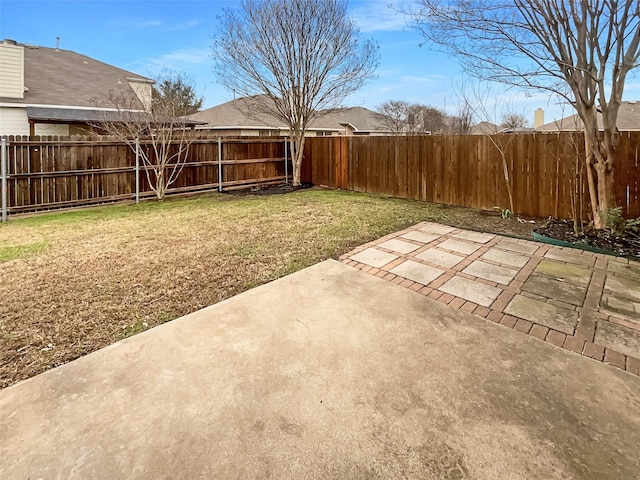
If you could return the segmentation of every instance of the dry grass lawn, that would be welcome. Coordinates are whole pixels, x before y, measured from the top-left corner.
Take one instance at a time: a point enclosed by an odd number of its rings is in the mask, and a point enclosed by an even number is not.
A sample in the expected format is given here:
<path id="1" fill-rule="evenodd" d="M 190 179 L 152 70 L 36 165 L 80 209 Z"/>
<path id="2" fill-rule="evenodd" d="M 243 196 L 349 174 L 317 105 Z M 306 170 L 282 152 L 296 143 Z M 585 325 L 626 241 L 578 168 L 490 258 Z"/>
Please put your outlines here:
<path id="1" fill-rule="evenodd" d="M 334 258 L 356 246 L 393 231 L 424 220 L 473 224 L 478 215 L 462 208 L 457 210 L 425 203 L 337 191 L 307 190 L 284 195 L 264 197 L 240 197 L 215 194 L 136 205 L 116 206 L 14 219 L 0 227 L 0 388 L 65 363 L 116 341 L 222 300 L 243 291 L 328 258 Z"/>

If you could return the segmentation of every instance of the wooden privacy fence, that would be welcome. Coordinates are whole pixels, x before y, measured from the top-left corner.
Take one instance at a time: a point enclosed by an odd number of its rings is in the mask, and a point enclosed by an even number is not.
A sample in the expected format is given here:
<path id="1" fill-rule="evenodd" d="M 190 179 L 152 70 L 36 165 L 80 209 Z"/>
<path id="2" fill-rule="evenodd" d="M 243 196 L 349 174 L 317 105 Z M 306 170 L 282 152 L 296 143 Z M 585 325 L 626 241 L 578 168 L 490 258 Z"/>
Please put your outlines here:
<path id="1" fill-rule="evenodd" d="M 584 142 L 581 134 L 564 132 L 551 134 L 507 134 L 491 138 L 482 135 L 371 137 L 341 137 L 309 138 L 306 142 L 302 176 L 303 181 L 356 191 L 384 194 L 397 197 L 490 210 L 496 207 L 504 209 L 509 208 L 509 198 L 504 179 L 501 149 L 504 153 L 513 188 L 514 211 L 518 214 L 539 217 L 572 218 L 588 218 L 590 213 L 584 161 Z M 640 132 L 621 133 L 614 173 L 616 203 L 623 208 L 623 215 L 629 218 L 640 216 Z"/>
<path id="2" fill-rule="evenodd" d="M 154 196 L 144 171 L 145 165 L 136 168 L 136 156 L 133 149 L 119 141 L 102 137 L 94 138 L 19 137 L 10 136 L 2 139 L 2 185 L 3 215 L 11 214 L 91 205 L 112 202 L 125 202 Z M 284 139 L 222 139 L 210 138 L 197 140 L 190 146 L 186 162 L 177 179 L 167 190 L 167 195 L 217 189 L 221 191 L 286 181 L 290 170 Z M 141 140 L 140 148 L 151 148 Z"/>

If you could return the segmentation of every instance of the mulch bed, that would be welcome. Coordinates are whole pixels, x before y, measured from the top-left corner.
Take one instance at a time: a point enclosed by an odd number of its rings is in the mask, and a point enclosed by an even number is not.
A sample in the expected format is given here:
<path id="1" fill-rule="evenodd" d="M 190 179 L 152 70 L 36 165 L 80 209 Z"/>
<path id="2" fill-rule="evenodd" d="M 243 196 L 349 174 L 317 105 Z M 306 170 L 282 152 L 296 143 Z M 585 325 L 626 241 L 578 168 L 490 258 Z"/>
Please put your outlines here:
<path id="1" fill-rule="evenodd" d="M 290 193 L 300 190 L 307 189 L 313 187 L 313 183 L 308 183 L 306 182 L 294 187 L 292 184 L 285 183 L 273 185 L 268 185 L 252 187 L 248 189 L 239 189 L 222 192 L 229 194 L 239 196 L 247 196 L 251 195 L 264 196 L 276 195 Z"/>
<path id="2" fill-rule="evenodd" d="M 573 244 L 578 247 L 591 247 L 613 253 L 620 256 L 631 257 L 640 260 L 640 235 L 631 233 L 623 237 L 618 236 L 608 230 L 597 230 L 592 227 L 587 225 L 583 226 L 583 231 L 578 234 L 574 232 L 573 222 L 569 220 L 558 220 L 554 219 L 549 221 L 544 225 L 534 229 L 535 232 L 546 237 L 563 241 Z"/>

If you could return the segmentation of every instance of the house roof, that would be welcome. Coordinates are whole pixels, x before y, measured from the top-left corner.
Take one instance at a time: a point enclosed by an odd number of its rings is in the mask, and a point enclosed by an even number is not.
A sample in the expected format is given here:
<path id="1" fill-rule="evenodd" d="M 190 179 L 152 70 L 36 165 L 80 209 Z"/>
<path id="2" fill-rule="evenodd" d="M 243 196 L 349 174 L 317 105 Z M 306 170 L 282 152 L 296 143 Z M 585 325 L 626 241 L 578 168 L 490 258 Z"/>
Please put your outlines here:
<path id="1" fill-rule="evenodd" d="M 152 83 L 153 80 L 99 61 L 73 51 L 19 44 L 24 47 L 24 81 L 26 89 L 23 99 L 9 98 L 0 98 L 2 103 L 55 106 L 71 106 L 107 108 L 111 106 L 108 99 L 110 93 L 121 96 L 130 96 L 133 91 L 128 81 Z"/>
<path id="2" fill-rule="evenodd" d="M 617 127 L 619 131 L 640 131 L 640 101 L 622 101 L 618 114 Z M 575 114 L 541 125 L 534 130 L 538 131 L 545 132 L 570 131 L 582 130 L 582 122 L 577 114 Z M 602 119 L 602 115 L 598 112 L 597 117 L 599 129 L 603 129 Z"/>
<path id="3" fill-rule="evenodd" d="M 207 123 L 203 128 L 218 129 L 241 128 L 250 129 L 287 129 L 283 121 L 275 116 L 265 113 L 259 112 L 258 103 L 262 101 L 264 97 L 245 97 L 224 103 L 188 116 L 188 118 Z M 388 128 L 384 126 L 382 115 L 362 107 L 351 107 L 328 110 L 312 121 L 309 128 L 313 130 L 343 130 L 346 124 L 351 125 L 356 132 L 387 132 Z"/>
<path id="4" fill-rule="evenodd" d="M 487 121 L 483 121 L 470 127 L 469 133 L 473 135 L 489 135 L 499 133 L 503 128 L 497 125 Z"/>
<path id="5" fill-rule="evenodd" d="M 79 122 L 83 123 L 87 122 L 116 121 L 121 118 L 117 111 L 101 111 L 93 109 L 76 109 L 47 107 L 26 107 L 28 119 L 43 122 L 52 121 Z"/>
<path id="6" fill-rule="evenodd" d="M 188 118 L 207 123 L 206 128 L 214 127 L 219 129 L 224 128 L 236 128 L 240 127 L 259 128 L 279 128 L 283 122 L 276 117 L 267 113 L 258 112 L 258 106 L 259 100 L 255 97 L 244 97 L 231 101 L 227 102 L 193 114 L 189 115 Z"/>
<path id="7" fill-rule="evenodd" d="M 27 117 L 32 120 L 39 122 L 53 122 L 57 123 L 61 122 L 70 123 L 89 123 L 93 122 L 97 123 L 106 122 L 119 122 L 123 120 L 122 114 L 115 110 L 104 110 L 72 108 L 38 107 L 27 107 Z M 149 114 L 145 112 L 137 112 L 134 118 L 151 123 L 158 122 L 162 124 L 162 119 L 155 119 Z M 184 119 L 176 123 L 189 127 L 194 127 L 203 123 L 189 119 Z"/>
<path id="8" fill-rule="evenodd" d="M 385 117 L 379 113 L 370 110 L 363 107 L 350 107 L 346 108 L 341 108 L 329 111 L 320 116 L 312 123 L 312 127 L 319 128 L 336 129 L 347 124 L 351 125 L 357 132 L 389 132 L 389 128 L 384 123 Z"/>

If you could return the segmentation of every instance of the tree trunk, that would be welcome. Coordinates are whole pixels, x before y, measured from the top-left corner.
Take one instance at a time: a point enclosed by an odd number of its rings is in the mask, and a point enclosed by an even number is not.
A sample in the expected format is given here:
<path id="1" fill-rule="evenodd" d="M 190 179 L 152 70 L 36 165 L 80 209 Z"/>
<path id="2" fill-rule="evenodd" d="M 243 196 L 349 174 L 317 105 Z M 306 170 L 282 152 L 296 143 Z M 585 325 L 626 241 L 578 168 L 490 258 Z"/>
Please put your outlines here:
<path id="1" fill-rule="evenodd" d="M 301 183 L 301 167 L 303 158 L 305 138 L 303 134 L 296 134 L 294 142 L 293 165 L 293 186 L 299 186 Z"/>
<path id="2" fill-rule="evenodd" d="M 597 230 L 603 228 L 602 220 L 599 213 L 600 211 L 598 190 L 593 171 L 594 167 L 592 166 L 593 154 L 590 140 L 586 132 L 584 138 L 585 144 L 585 157 L 587 176 L 587 180 L 594 225 Z"/>
<path id="3" fill-rule="evenodd" d="M 297 186 L 301 185 L 301 160 L 297 158 L 296 159 L 293 164 L 293 186 Z"/>
<path id="4" fill-rule="evenodd" d="M 502 155 L 503 171 L 504 179 L 508 194 L 509 200 L 510 211 L 512 215 L 515 215 L 515 211 L 514 207 L 512 187 L 510 179 L 509 171 L 507 161 L 505 155 Z"/>
<path id="5" fill-rule="evenodd" d="M 607 218 L 608 212 L 612 205 L 610 201 L 611 198 L 609 185 L 611 184 L 605 163 L 601 161 L 595 165 L 595 167 L 597 178 L 597 190 L 599 203 L 598 208 L 600 218 L 606 220 Z M 600 228 L 606 227 L 606 222 L 602 220 L 602 224 Z"/>

